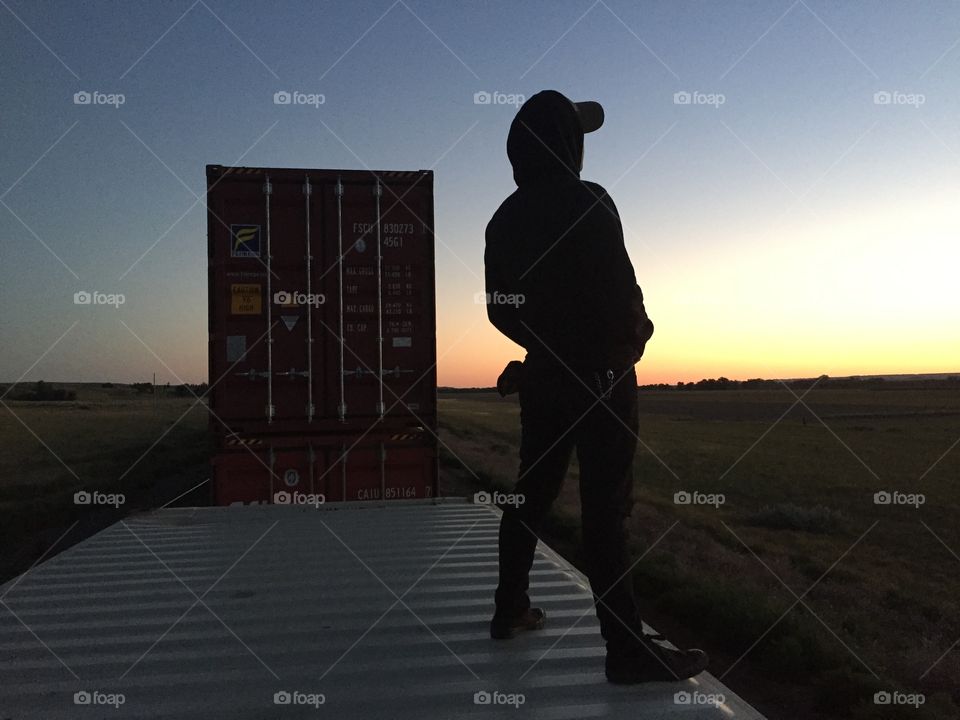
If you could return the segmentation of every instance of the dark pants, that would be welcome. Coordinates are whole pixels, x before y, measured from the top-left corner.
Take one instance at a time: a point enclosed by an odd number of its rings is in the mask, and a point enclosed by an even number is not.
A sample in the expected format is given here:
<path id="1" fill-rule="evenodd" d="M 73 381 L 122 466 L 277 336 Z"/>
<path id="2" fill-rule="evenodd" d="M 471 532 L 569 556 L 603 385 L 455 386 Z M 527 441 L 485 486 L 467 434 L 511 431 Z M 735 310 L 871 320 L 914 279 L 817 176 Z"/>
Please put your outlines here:
<path id="1" fill-rule="evenodd" d="M 571 374 L 571 370 L 526 360 L 520 394 L 522 432 L 520 455 L 520 478 L 513 492 L 524 497 L 522 505 L 504 507 L 499 536 L 499 584 L 495 597 L 497 617 L 511 617 L 529 607 L 529 575 L 542 523 L 560 490 L 575 447 L 579 463 L 583 540 L 589 576 L 602 633 L 611 651 L 634 645 L 634 634 L 641 635 L 642 626 L 629 575 L 626 523 L 632 510 L 632 464 L 637 442 L 638 414 L 635 370 L 615 370 L 612 382 L 605 372 Z"/>

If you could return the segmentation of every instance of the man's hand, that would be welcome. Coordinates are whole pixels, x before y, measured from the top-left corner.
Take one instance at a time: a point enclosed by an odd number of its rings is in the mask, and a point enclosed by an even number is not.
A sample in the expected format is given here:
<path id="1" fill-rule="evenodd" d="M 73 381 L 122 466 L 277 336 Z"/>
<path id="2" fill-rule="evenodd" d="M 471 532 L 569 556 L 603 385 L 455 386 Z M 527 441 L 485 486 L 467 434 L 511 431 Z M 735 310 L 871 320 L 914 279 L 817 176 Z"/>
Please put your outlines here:
<path id="1" fill-rule="evenodd" d="M 510 361 L 498 378 L 497 383 L 497 389 L 502 398 L 519 391 L 522 377 L 523 365 L 522 361 Z"/>

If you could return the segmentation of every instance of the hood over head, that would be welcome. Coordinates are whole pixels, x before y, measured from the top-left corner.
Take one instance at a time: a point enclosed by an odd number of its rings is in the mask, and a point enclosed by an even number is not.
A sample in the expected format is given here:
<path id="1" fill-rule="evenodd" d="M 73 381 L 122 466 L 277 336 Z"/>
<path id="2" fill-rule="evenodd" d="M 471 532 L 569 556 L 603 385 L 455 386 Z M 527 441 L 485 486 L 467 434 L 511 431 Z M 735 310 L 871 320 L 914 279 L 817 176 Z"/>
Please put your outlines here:
<path id="1" fill-rule="evenodd" d="M 585 132 L 597 129 L 603 123 L 603 109 L 596 102 L 574 103 L 557 91 L 545 90 L 534 95 L 522 105 L 511 125 L 507 141 L 507 155 L 513 167 L 513 176 L 518 186 L 548 176 L 572 174 L 579 177 Z"/>

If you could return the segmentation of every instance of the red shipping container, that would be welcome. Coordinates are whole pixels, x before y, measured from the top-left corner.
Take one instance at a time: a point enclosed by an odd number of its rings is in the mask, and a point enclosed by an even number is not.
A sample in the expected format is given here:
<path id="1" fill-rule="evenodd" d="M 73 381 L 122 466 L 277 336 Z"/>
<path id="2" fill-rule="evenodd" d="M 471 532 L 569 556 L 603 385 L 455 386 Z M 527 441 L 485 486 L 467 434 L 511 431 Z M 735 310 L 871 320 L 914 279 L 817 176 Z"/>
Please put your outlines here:
<path id="1" fill-rule="evenodd" d="M 432 172 L 267 169 L 208 166 L 208 227 L 211 408 L 216 432 L 224 432 L 224 423 L 235 432 L 305 432 L 316 422 L 332 420 L 361 431 L 382 416 L 429 426 L 436 413 L 435 301 Z"/>
<path id="2" fill-rule="evenodd" d="M 431 171 L 374 171 L 224 167 L 207 165 L 210 425 L 222 453 L 214 462 L 218 498 L 234 497 L 248 481 L 247 500 L 260 500 L 271 495 L 271 487 L 253 483 L 248 461 L 258 464 L 247 448 L 230 447 L 230 442 L 265 443 L 273 449 L 275 462 L 281 461 L 282 437 L 318 437 L 289 451 L 303 478 L 308 447 L 328 445 L 322 437 L 332 433 L 350 443 L 371 432 L 382 438 L 410 431 L 424 436 L 412 451 L 436 462 L 436 356 L 433 209 L 433 176 Z M 366 478 L 368 465 L 358 453 L 348 472 Z M 417 490 L 419 498 L 436 489 L 436 468 Z M 401 465 L 376 461 L 377 471 L 396 471 Z M 220 486 L 227 481 L 236 484 L 232 495 Z M 224 469 L 234 467 L 233 480 L 224 480 Z M 375 484 L 382 497 L 390 483 Z"/>
<path id="3" fill-rule="evenodd" d="M 215 503 L 222 505 L 256 503 L 315 505 L 345 500 L 388 500 L 435 498 L 437 461 L 435 437 L 425 432 L 377 432 L 359 436 L 327 434 L 300 436 L 273 435 L 237 441 L 233 447 L 229 443 L 213 457 L 213 488 Z"/>

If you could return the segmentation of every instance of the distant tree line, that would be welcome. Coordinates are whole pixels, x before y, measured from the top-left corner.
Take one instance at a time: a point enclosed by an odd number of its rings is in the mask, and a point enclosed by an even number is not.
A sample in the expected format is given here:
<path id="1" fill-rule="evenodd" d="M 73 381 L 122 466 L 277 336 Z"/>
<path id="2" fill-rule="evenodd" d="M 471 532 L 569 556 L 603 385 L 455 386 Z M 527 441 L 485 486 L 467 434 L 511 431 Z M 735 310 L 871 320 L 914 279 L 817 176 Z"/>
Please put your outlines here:
<path id="1" fill-rule="evenodd" d="M 648 390 L 686 391 L 703 390 L 768 389 L 779 389 L 785 385 L 793 389 L 807 389 L 816 381 L 818 388 L 877 390 L 891 389 L 960 388 L 960 375 L 937 378 L 922 378 L 895 380 L 882 377 L 852 377 L 834 378 L 824 375 L 819 378 L 810 378 L 783 380 L 773 380 L 756 378 L 744 380 L 732 380 L 722 376 L 715 379 L 702 379 L 696 382 L 679 382 L 675 384 L 662 383 L 641 385 L 639 389 Z"/>
<path id="2" fill-rule="evenodd" d="M 0 395 L 5 395 L 9 400 L 24 401 L 74 401 L 78 398 L 76 391 L 60 387 L 42 380 L 20 386 L 14 385 L 7 393 L 9 386 L 0 385 Z M 164 395 L 171 395 L 177 397 L 202 397 L 208 390 L 208 383 L 190 384 L 184 384 L 172 386 L 168 383 L 162 386 L 157 386 L 157 393 Z M 128 386 L 108 382 L 100 383 L 100 388 L 128 387 L 137 395 L 154 394 L 154 385 L 149 382 L 132 383 Z"/>
<path id="3" fill-rule="evenodd" d="M 158 394 L 167 395 L 171 394 L 177 397 L 185 397 L 194 395 L 201 396 L 208 390 L 208 383 L 191 384 L 189 383 L 171 386 L 169 382 L 164 385 L 160 385 L 156 386 L 156 390 Z M 137 394 L 152 394 L 155 392 L 155 386 L 151 382 L 143 382 L 139 383 L 133 383 L 131 386 Z"/>
<path id="4" fill-rule="evenodd" d="M 462 388 L 456 387 L 438 386 L 438 393 L 464 393 L 468 394 L 473 393 L 483 393 L 496 392 L 496 387 L 478 387 Z"/>
<path id="5" fill-rule="evenodd" d="M 208 383 L 188 384 L 175 385 L 172 389 L 174 395 L 178 397 L 184 397 L 194 395 L 201 398 L 208 389 Z M 167 384 L 167 388 L 169 389 L 169 384 Z"/>
<path id="6" fill-rule="evenodd" d="M 8 396 L 11 400 L 28 401 L 72 401 L 76 399 L 76 392 L 62 388 L 58 388 L 51 384 L 40 380 L 32 384 L 25 386 L 21 389 L 12 390 Z M 5 392 L 5 388 L 0 388 L 0 391 Z"/>
<path id="7" fill-rule="evenodd" d="M 893 379 L 882 377 L 850 377 L 834 378 L 824 375 L 819 378 L 807 378 L 783 380 L 754 378 L 745 380 L 732 380 L 722 376 L 718 378 L 704 379 L 694 382 L 679 382 L 675 384 L 662 383 L 639 385 L 640 390 L 673 391 L 780 389 L 785 385 L 793 389 L 806 390 L 816 381 L 818 388 L 874 390 L 897 389 L 938 389 L 951 388 L 960 389 L 960 375 L 930 378 L 916 377 L 905 379 Z M 464 394 L 497 392 L 495 387 L 481 387 L 461 388 L 440 386 L 437 392 Z"/>

